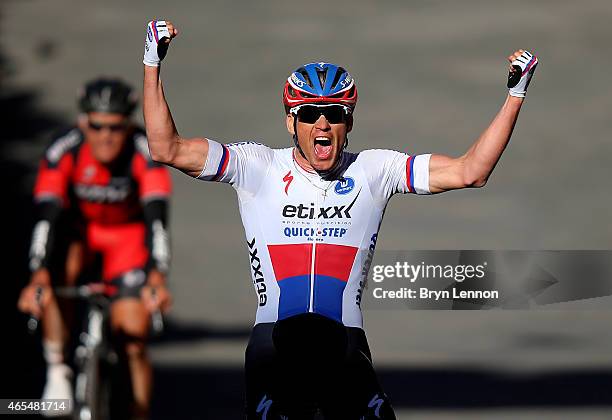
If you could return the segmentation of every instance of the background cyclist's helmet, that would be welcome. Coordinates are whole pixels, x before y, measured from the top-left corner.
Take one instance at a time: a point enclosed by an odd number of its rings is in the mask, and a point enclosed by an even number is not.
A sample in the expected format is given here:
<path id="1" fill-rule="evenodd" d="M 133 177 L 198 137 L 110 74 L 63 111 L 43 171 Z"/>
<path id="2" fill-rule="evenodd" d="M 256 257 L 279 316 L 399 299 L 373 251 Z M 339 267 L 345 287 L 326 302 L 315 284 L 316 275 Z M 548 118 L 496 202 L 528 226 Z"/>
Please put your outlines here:
<path id="1" fill-rule="evenodd" d="M 82 112 L 95 112 L 116 113 L 128 116 L 133 112 L 137 105 L 137 96 L 130 85 L 117 78 L 98 78 L 88 82 L 80 93 L 78 100 L 79 107 Z"/>
<path id="2" fill-rule="evenodd" d="M 291 109 L 304 104 L 342 104 L 349 108 L 350 112 L 354 110 L 358 98 L 356 86 L 354 80 L 348 72 L 343 68 L 331 63 L 320 62 L 306 64 L 295 70 L 286 81 L 283 94 L 283 101 L 286 113 L 289 113 Z"/>

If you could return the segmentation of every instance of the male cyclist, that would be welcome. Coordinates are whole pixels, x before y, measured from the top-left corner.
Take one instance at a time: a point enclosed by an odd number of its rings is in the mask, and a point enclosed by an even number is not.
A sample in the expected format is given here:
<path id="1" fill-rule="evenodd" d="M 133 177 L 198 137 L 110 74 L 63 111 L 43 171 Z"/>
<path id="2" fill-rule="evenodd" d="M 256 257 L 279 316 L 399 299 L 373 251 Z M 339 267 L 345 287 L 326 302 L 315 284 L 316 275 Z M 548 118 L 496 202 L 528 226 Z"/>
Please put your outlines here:
<path id="1" fill-rule="evenodd" d="M 247 243 L 258 305 L 255 324 L 246 353 L 246 406 L 248 419 L 311 418 L 317 410 L 332 419 L 394 419 L 393 410 L 376 377 L 362 324 L 360 305 L 362 290 L 387 201 L 396 193 L 432 194 L 460 188 L 484 186 L 509 140 L 538 59 L 522 49 L 507 57 L 511 63 L 508 97 L 494 120 L 463 156 L 456 158 L 434 154 L 413 156 L 389 150 L 366 150 L 356 153 L 345 151 L 357 101 L 356 83 L 345 69 L 329 63 L 309 63 L 295 70 L 286 81 L 283 93 L 287 129 L 295 141 L 292 148 L 275 149 L 253 142 L 222 144 L 207 138 L 183 138 L 178 133 L 163 93 L 159 65 L 171 40 L 179 33 L 169 21 L 151 21 L 147 28 L 144 59 L 144 111 L 148 142 L 153 159 L 176 168 L 197 179 L 230 183 L 237 192 Z"/>
<path id="2" fill-rule="evenodd" d="M 64 304 L 62 312 L 50 286 L 59 282 L 74 285 L 79 275 L 101 257 L 101 274 L 105 290 L 112 300 L 110 311 L 112 329 L 126 353 L 133 386 L 134 412 L 137 417 L 146 417 L 151 393 L 151 368 L 145 349 L 151 312 L 157 309 L 166 310 L 171 300 L 165 285 L 169 261 L 169 246 L 166 228 L 171 182 L 167 169 L 151 160 L 144 131 L 132 122 L 131 115 L 137 105 L 137 98 L 131 87 L 119 79 L 99 78 L 87 83 L 79 99 L 81 114 L 77 124 L 54 139 L 41 161 L 33 194 L 39 215 L 33 231 L 30 253 L 31 280 L 22 292 L 18 304 L 20 309 L 42 319 L 43 349 L 48 368 L 43 398 L 71 398 L 70 370 L 64 359 L 64 347 L 68 336 L 69 314 Z M 55 258 L 62 243 L 66 249 L 62 270 L 57 270 Z"/>

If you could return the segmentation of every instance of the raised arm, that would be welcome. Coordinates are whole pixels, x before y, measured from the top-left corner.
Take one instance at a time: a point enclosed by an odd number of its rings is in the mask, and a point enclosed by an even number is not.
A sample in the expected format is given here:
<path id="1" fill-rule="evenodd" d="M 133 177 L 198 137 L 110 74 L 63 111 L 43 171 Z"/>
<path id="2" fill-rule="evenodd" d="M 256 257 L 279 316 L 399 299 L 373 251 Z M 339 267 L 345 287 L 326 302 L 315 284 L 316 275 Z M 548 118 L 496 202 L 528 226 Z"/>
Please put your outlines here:
<path id="1" fill-rule="evenodd" d="M 438 193 L 455 189 L 484 186 L 500 158 L 509 141 L 523 103 L 527 87 L 538 62 L 536 57 L 523 50 L 519 50 L 507 58 L 511 64 L 509 79 L 508 83 L 509 93 L 501 109 L 490 124 L 464 155 L 457 158 L 436 154 L 431 155 L 429 169 L 429 184 L 431 193 Z"/>
<path id="2" fill-rule="evenodd" d="M 208 148 L 208 141 L 204 138 L 195 138 L 187 139 L 180 136 L 177 130 L 164 94 L 162 82 L 160 76 L 160 64 L 172 39 L 178 35 L 178 30 L 168 21 L 151 21 L 147 26 L 147 33 L 145 41 L 144 67 L 143 108 L 148 143 L 152 159 L 156 161 L 176 168 L 196 178 L 202 171 L 207 158 Z"/>

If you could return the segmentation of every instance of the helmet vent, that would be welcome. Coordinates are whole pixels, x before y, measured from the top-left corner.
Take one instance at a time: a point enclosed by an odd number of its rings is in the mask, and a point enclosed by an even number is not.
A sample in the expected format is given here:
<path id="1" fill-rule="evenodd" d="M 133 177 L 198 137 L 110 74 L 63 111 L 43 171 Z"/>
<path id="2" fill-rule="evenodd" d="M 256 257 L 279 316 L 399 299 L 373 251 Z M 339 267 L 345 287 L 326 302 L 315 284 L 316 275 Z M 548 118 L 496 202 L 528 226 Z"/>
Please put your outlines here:
<path id="1" fill-rule="evenodd" d="M 137 105 L 137 96 L 130 86 L 119 79 L 113 78 L 98 78 L 87 83 L 80 95 L 79 100 L 79 107 L 82 112 L 94 112 L 117 113 L 129 116 Z"/>
<path id="2" fill-rule="evenodd" d="M 307 86 L 313 87 L 312 81 L 311 80 L 305 68 L 302 67 L 295 72 L 297 72 L 301 74 L 306 81 L 306 83 L 309 85 Z"/>
<path id="3" fill-rule="evenodd" d="M 320 84 L 320 85 L 323 89 L 325 86 L 327 71 L 326 69 L 321 69 L 317 68 L 316 71 Z"/>
<path id="4" fill-rule="evenodd" d="M 345 74 L 346 72 L 345 68 L 339 67 L 337 70 L 332 83 L 332 89 L 335 88 L 340 80 L 341 76 Z"/>

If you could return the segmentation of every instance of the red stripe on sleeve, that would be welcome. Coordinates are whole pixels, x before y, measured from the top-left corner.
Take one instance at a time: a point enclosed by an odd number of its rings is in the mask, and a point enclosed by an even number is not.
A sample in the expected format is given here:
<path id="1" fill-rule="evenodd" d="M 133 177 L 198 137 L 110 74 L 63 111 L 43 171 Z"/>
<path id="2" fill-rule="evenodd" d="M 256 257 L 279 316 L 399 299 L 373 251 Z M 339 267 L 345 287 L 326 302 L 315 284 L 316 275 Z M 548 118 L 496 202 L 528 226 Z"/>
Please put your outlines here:
<path id="1" fill-rule="evenodd" d="M 409 156 L 406 162 L 406 181 L 408 189 L 411 193 L 414 193 L 414 189 L 412 187 L 412 178 L 411 180 L 412 175 L 411 171 L 412 161 L 414 158 L 414 156 Z"/>
<path id="2" fill-rule="evenodd" d="M 225 157 L 225 159 L 222 165 L 221 172 L 220 170 L 219 177 L 220 177 L 224 175 L 226 171 L 229 162 L 230 156 L 230 152 L 228 148 L 224 145 L 222 145 L 222 146 L 226 152 Z"/>

